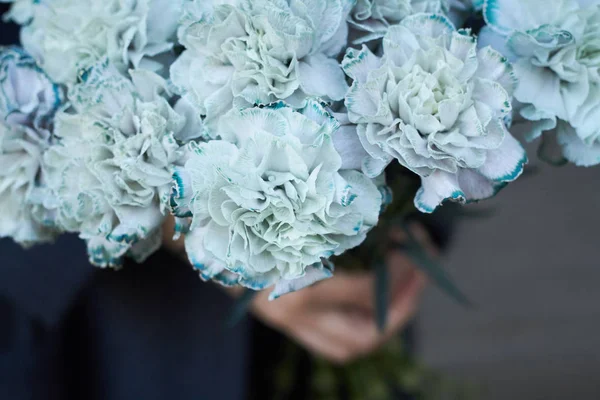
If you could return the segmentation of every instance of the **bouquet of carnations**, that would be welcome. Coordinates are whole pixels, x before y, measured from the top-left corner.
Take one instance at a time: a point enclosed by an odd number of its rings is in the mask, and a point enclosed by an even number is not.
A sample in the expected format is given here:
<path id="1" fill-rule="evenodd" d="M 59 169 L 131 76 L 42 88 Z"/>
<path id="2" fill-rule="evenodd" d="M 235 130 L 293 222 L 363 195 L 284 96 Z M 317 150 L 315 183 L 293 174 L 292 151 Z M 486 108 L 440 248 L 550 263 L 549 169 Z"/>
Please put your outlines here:
<path id="1" fill-rule="evenodd" d="M 528 124 L 529 140 L 542 136 L 540 155 L 553 162 L 590 166 L 600 163 L 600 8 L 597 1 L 547 0 L 165 0 L 1 0 L 14 3 L 5 18 L 21 24 L 22 48 L 4 47 L 0 54 L 0 234 L 28 246 L 52 239 L 64 232 L 77 233 L 87 244 L 90 261 L 100 267 L 119 267 L 126 256 L 141 262 L 161 246 L 161 225 L 171 213 L 177 220 L 177 235 L 184 235 L 187 257 L 203 279 L 256 290 L 272 288 L 272 299 L 332 276 L 332 259 L 362 244 L 371 229 L 386 222 L 380 215 L 387 208 L 405 210 L 405 204 L 393 204 L 408 195 L 417 211 L 430 213 L 447 201 L 470 203 L 491 197 L 521 174 L 527 161 L 525 150 L 509 131 L 513 122 Z M 400 182 L 408 173 L 420 178 L 420 186 L 409 193 Z M 480 17 L 487 24 L 477 33 L 463 25 Z"/>
<path id="2" fill-rule="evenodd" d="M 600 0 L 25 0 L 0 0 L 14 4 L 4 19 L 21 24 L 21 47 L 0 48 L 0 234 L 26 246 L 52 240 L 62 233 L 77 233 L 87 244 L 90 262 L 100 267 L 120 267 L 125 256 L 141 262 L 161 247 L 161 226 L 171 214 L 176 220 L 176 237 L 184 235 L 187 257 L 202 279 L 257 290 L 271 288 L 272 299 L 333 276 L 333 261 L 359 246 L 386 250 L 386 223 L 411 209 L 430 214 L 445 202 L 471 203 L 489 198 L 520 176 L 527 161 L 526 151 L 510 132 L 512 124 L 525 125 L 526 141 L 541 138 L 539 157 L 555 164 L 596 165 L 600 163 Z M 366 242 L 368 232 L 378 229 L 384 233 Z M 406 183 L 416 177 L 417 187 Z"/>

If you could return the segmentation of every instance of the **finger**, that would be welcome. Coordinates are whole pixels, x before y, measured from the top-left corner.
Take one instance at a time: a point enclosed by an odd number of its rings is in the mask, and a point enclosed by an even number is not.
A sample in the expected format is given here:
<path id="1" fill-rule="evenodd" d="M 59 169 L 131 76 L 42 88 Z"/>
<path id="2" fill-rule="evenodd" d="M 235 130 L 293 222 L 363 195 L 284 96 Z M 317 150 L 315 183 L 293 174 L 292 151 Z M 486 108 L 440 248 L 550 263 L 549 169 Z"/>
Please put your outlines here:
<path id="1" fill-rule="evenodd" d="M 349 348 L 343 341 L 337 340 L 335 336 L 325 332 L 322 322 L 316 316 L 320 312 L 318 308 L 308 306 L 307 297 L 300 291 L 283 297 L 274 302 L 268 301 L 268 294 L 259 293 L 254 300 L 252 310 L 262 321 L 294 339 L 303 347 L 312 353 L 337 363 L 341 363 L 349 357 Z"/>
<path id="2" fill-rule="evenodd" d="M 402 283 L 400 287 L 396 289 L 389 308 L 388 313 L 386 330 L 379 343 L 382 343 L 388 340 L 407 324 L 414 315 L 416 311 L 420 296 L 426 284 L 426 278 L 420 271 L 413 270 L 409 278 Z"/>
<path id="3" fill-rule="evenodd" d="M 372 313 L 366 313 L 356 310 L 334 310 L 318 313 L 315 318 L 316 329 L 320 330 L 322 334 L 330 339 L 335 341 L 343 346 L 350 360 L 364 355 L 372 351 L 377 345 L 380 338 L 380 334 L 377 330 Z"/>
<path id="4" fill-rule="evenodd" d="M 372 311 L 374 307 L 373 301 L 374 277 L 372 273 L 366 272 L 362 273 L 353 273 L 351 274 L 337 273 L 334 277 L 315 286 L 310 288 L 311 292 L 310 297 L 313 304 L 319 307 L 339 308 L 344 306 L 361 308 L 360 309 L 366 311 Z"/>
<path id="5" fill-rule="evenodd" d="M 415 269 L 415 265 L 404 253 L 397 251 L 390 251 L 386 257 L 386 262 L 388 266 L 390 283 L 389 287 L 392 292 L 400 284 L 410 278 L 412 273 Z"/>
<path id="6" fill-rule="evenodd" d="M 358 309 L 313 309 L 312 311 L 304 310 L 292 320 L 289 321 L 283 329 L 289 335 L 301 340 L 303 345 L 314 352 L 324 355 L 328 360 L 333 360 L 337 363 L 345 363 L 367 353 L 377 345 L 379 335 L 375 328 L 372 315 Z"/>
<path id="7" fill-rule="evenodd" d="M 292 332 L 288 332 L 288 335 L 295 338 L 297 342 L 311 353 L 324 358 L 331 362 L 342 364 L 348 362 L 351 355 L 347 346 L 322 332 L 321 331 L 310 326 L 307 326 L 299 329 L 296 329 Z"/>
<path id="8" fill-rule="evenodd" d="M 336 353 L 338 362 L 348 362 L 374 351 L 399 331 L 414 315 L 418 302 L 419 296 L 425 284 L 425 277 L 419 272 L 412 270 L 409 277 L 396 289 L 388 311 L 388 322 L 384 334 L 378 331 L 372 314 L 350 309 L 344 311 L 340 310 L 331 310 L 314 313 L 311 330 L 328 343 L 335 343 L 335 348 L 331 351 Z"/>

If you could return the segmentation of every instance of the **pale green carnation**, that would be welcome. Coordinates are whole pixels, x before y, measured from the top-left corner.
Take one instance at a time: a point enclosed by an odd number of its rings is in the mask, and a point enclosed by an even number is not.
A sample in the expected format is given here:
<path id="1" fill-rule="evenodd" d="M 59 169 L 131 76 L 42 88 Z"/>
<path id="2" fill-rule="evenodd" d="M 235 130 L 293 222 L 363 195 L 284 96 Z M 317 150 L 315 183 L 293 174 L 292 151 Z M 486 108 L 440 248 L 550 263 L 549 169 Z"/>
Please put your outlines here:
<path id="1" fill-rule="evenodd" d="M 40 189 L 46 178 L 41 167 L 42 155 L 52 141 L 51 133 L 54 115 L 62 104 L 64 97 L 62 89 L 51 81 L 39 68 L 33 59 L 20 48 L 12 47 L 0 48 L 0 237 L 10 237 L 25 246 L 52 239 L 55 232 L 43 224 L 38 223 L 32 216 L 29 201 Z"/>
<path id="2" fill-rule="evenodd" d="M 227 285 L 241 285 L 258 290 L 276 284 L 272 298 L 332 275 L 329 264 L 323 260 L 359 245 L 378 220 L 383 198 L 374 182 L 356 170 L 342 170 L 342 160 L 335 148 L 332 137 L 337 134 L 339 124 L 317 101 L 309 101 L 303 108 L 296 110 L 280 102 L 264 107 L 230 111 L 220 122 L 219 135 L 222 139 L 191 146 L 191 155 L 185 166 L 177 170 L 172 200 L 176 216 L 193 216 L 191 230 L 186 236 L 186 249 L 191 262 L 199 271 L 203 279 L 213 279 Z"/>
<path id="3" fill-rule="evenodd" d="M 35 209 L 37 218 L 51 221 L 65 231 L 76 232 L 87 241 L 91 263 L 100 266 L 120 266 L 123 256 L 129 255 L 140 262 L 160 246 L 160 228 L 167 208 L 173 166 L 182 159 L 183 155 L 178 137 L 185 129 L 185 118 L 173 110 L 167 101 L 164 80 L 154 73 L 139 70 L 131 71 L 131 81 L 122 76 L 106 59 L 92 68 L 82 73 L 82 81 L 70 89 L 69 96 L 72 108 L 56 115 L 55 134 L 58 142 L 51 146 L 44 155 L 44 165 L 48 178 L 47 191 Z"/>
<path id="4" fill-rule="evenodd" d="M 505 48 L 508 55 L 514 60 L 515 70 L 520 82 L 514 97 L 521 103 L 520 115 L 530 122 L 528 139 L 532 140 L 542 136 L 540 156 L 551 163 L 571 162 L 579 166 L 600 165 L 600 75 L 600 1 L 588 0 L 579 2 L 572 0 L 532 0 L 528 1 L 486 1 L 484 14 L 489 27 L 483 31 L 484 39 L 500 48 Z"/>
<path id="5" fill-rule="evenodd" d="M 518 178 L 526 160 L 525 151 L 506 129 L 504 119 L 511 114 L 511 97 L 516 81 L 510 64 L 502 55 L 488 47 L 477 51 L 476 38 L 467 31 L 456 31 L 450 21 L 442 16 L 431 14 L 417 14 L 406 18 L 398 25 L 391 27 L 383 40 L 383 57 L 378 57 L 365 47 L 361 50 L 349 49 L 342 66 L 353 83 L 346 97 L 349 120 L 357 125 L 357 134 L 368 155 L 363 159 L 362 168 L 367 176 L 375 177 L 382 173 L 387 165 L 394 160 L 422 177 L 423 185 L 414 202 L 421 211 L 430 212 L 445 200 L 472 201 L 490 197 L 508 182 Z"/>
<path id="6" fill-rule="evenodd" d="M 100 59 L 106 56 L 117 69 L 124 73 L 131 67 L 160 71 L 165 69 L 163 64 L 173 62 L 169 58 L 176 36 L 177 24 L 181 16 L 183 0 L 45 0 L 33 8 L 31 20 L 23 27 L 21 36 L 24 47 L 34 56 L 40 65 L 54 81 L 62 83 L 75 83 L 79 69 L 89 67 Z"/>
<path id="7" fill-rule="evenodd" d="M 218 4 L 203 13 L 198 4 L 205 0 L 197 0 L 188 6 L 196 9 L 186 12 L 185 27 L 179 31 L 179 39 L 186 49 L 171 68 L 171 79 L 180 94 L 197 109 L 197 113 L 203 117 L 207 136 L 215 138 L 220 118 L 233 107 L 239 108 L 283 100 L 299 105 L 308 94 L 340 101 L 348 88 L 342 72 L 335 58 L 347 44 L 348 28 L 346 18 L 352 5 L 352 0 L 240 0 L 236 5 Z M 200 19 L 190 24 L 190 17 L 195 15 Z"/>

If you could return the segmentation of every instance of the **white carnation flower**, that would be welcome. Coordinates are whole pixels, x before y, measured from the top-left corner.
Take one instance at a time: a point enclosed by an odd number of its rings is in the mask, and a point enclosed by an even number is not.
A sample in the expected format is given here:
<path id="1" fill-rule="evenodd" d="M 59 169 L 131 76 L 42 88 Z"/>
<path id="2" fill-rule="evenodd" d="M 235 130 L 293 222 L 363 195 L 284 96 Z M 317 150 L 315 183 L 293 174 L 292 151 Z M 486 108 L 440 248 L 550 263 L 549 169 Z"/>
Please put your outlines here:
<path id="1" fill-rule="evenodd" d="M 172 200 L 175 214 L 182 217 L 193 215 L 191 230 L 186 236 L 186 247 L 190 261 L 206 280 L 212 279 L 227 285 L 241 285 L 257 290 L 276 284 L 272 298 L 300 288 L 331 275 L 327 261 L 324 266 L 322 260 L 358 245 L 365 239 L 366 234 L 377 222 L 382 202 L 381 194 L 372 180 L 356 170 L 341 170 L 342 162 L 332 140 L 339 127 L 338 122 L 317 102 L 309 100 L 303 108 L 295 110 L 281 102 L 264 107 L 230 111 L 221 121 L 218 132 L 222 139 L 191 146 L 191 155 L 184 168 L 177 169 Z"/>
<path id="2" fill-rule="evenodd" d="M 124 74 L 130 67 L 141 68 L 157 71 L 163 69 L 163 61 L 158 58 L 168 56 L 174 44 L 178 20 L 181 16 L 182 0 L 44 0 L 33 9 L 33 15 L 28 24 L 23 27 L 21 36 L 24 47 L 30 52 L 53 80 L 60 83 L 75 83 L 79 69 L 87 68 L 105 56 Z"/>
<path id="3" fill-rule="evenodd" d="M 358 36 L 354 43 L 361 43 L 382 38 L 385 34 L 390 26 L 399 23 L 406 17 L 413 14 L 425 12 L 430 13 L 444 13 L 448 11 L 448 5 L 446 0 L 357 0 L 357 1 L 351 12 L 348 20 L 355 29 L 365 32 L 366 34 Z"/>
<path id="4" fill-rule="evenodd" d="M 45 177 L 41 168 L 42 154 L 51 142 L 51 128 L 54 115 L 63 102 L 63 91 L 42 72 L 31 57 L 17 47 L 0 48 L 0 237 L 11 237 L 19 243 L 26 245 L 49 240 L 53 238 L 52 230 L 37 222 L 32 218 L 29 200 L 39 190 L 39 186 L 43 185 Z"/>
<path id="5" fill-rule="evenodd" d="M 547 161 L 559 164 L 569 161 L 580 166 L 590 166 L 600 164 L 600 78 L 600 2 L 596 0 L 588 1 L 563 0 L 497 1 L 488 0 L 485 4 L 484 15 L 488 24 L 482 33 L 484 40 L 504 50 L 513 60 L 520 83 L 515 93 L 515 99 L 521 103 L 520 115 L 530 122 L 529 141 L 543 136 L 539 155 Z"/>
<path id="6" fill-rule="evenodd" d="M 185 118 L 174 111 L 163 96 L 165 83 L 159 76 L 148 71 L 136 70 L 130 72 L 132 81 L 125 78 L 105 60 L 81 75 L 83 82 L 73 86 L 69 92 L 72 110 L 57 114 L 55 128 L 58 142 L 49 148 L 44 157 L 44 164 L 48 177 L 48 190 L 35 211 L 39 219 L 50 220 L 66 231 L 77 232 L 87 241 L 91 262 L 99 266 L 119 266 L 123 256 L 127 255 L 141 261 L 160 246 L 160 228 L 168 203 L 173 166 L 182 156 L 178 138 L 185 128 Z"/>
<path id="7" fill-rule="evenodd" d="M 401 24 L 391 27 L 383 40 L 383 57 L 376 57 L 366 46 L 360 51 L 349 49 L 343 63 L 344 70 L 354 81 L 346 98 L 349 120 L 357 125 L 358 136 L 368 155 L 364 158 L 362 169 L 368 176 L 377 177 L 393 159 L 422 177 L 422 187 L 415 199 L 416 208 L 424 212 L 431 212 L 445 200 L 474 201 L 492 196 L 502 187 L 519 176 L 526 161 L 525 151 L 506 129 L 504 119 L 511 113 L 511 96 L 515 80 L 511 66 L 502 55 L 488 47 L 477 52 L 475 38 L 467 31 L 457 31 L 445 17 L 431 14 L 417 14 L 404 19 Z"/>
<path id="8" fill-rule="evenodd" d="M 201 14 L 202 18 L 191 24 L 186 17 L 186 27 L 180 30 L 179 39 L 187 49 L 171 67 L 171 78 L 178 91 L 205 119 L 206 134 L 214 139 L 220 117 L 233 107 L 243 107 L 269 103 L 280 99 L 297 104 L 307 95 L 319 96 L 334 100 L 342 100 L 347 89 L 345 78 L 335 58 L 346 45 L 348 29 L 345 21 L 353 0 L 290 1 L 284 0 L 240 0 L 240 5 L 218 4 L 208 12 L 187 12 L 188 17 Z M 196 0 L 191 7 L 204 0 Z"/>

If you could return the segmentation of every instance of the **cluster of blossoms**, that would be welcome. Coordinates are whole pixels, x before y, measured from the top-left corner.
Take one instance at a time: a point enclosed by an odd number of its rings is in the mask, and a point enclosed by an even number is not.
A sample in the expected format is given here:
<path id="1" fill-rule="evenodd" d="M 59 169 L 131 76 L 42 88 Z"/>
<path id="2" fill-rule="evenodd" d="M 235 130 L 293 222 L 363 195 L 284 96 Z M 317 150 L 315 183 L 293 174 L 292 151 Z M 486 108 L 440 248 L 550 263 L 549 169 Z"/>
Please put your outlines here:
<path id="1" fill-rule="evenodd" d="M 509 131 L 514 108 L 532 123 L 532 138 L 552 130 L 554 141 L 544 136 L 544 154 L 561 145 L 560 156 L 583 166 L 600 163 L 600 130 L 594 122 L 600 110 L 599 37 L 600 7 L 583 8 L 571 0 L 556 0 L 552 8 L 539 1 L 482 0 L 0 0 L 14 5 L 5 17 L 22 25 L 23 49 L 0 49 L 0 235 L 27 245 L 51 239 L 60 232 L 74 232 L 87 242 L 91 263 L 103 267 L 119 267 L 127 256 L 141 262 L 160 247 L 162 222 L 172 214 L 184 239 L 188 258 L 203 279 L 260 290 L 272 286 L 272 299 L 332 276 L 331 257 L 360 245 L 377 222 L 389 195 L 385 173 L 389 163 L 397 163 L 420 178 L 422 186 L 413 199 L 417 209 L 428 214 L 446 201 L 471 202 L 491 197 L 521 174 L 528 157 Z M 488 23 L 479 38 L 468 29 L 456 29 L 480 10 Z"/>

